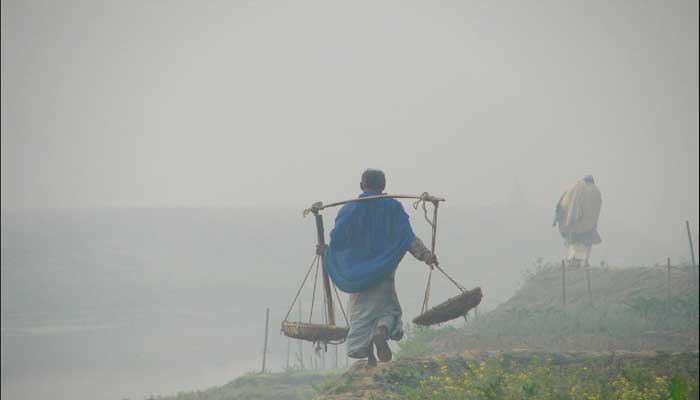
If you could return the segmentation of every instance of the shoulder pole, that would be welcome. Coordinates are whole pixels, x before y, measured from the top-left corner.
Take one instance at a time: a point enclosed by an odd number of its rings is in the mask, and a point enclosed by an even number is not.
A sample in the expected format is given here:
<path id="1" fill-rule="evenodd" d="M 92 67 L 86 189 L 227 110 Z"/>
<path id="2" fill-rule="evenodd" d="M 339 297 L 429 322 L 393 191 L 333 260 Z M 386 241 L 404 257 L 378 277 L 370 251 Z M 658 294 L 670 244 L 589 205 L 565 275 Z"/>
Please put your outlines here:
<path id="1" fill-rule="evenodd" d="M 325 299 L 326 299 L 327 315 L 328 324 L 334 326 L 335 324 L 335 315 L 333 305 L 332 291 L 329 276 L 325 268 L 325 253 L 326 247 L 323 220 L 318 207 L 312 207 L 312 211 L 314 215 L 316 224 L 317 234 L 317 253 L 319 256 L 322 267 L 322 275 Z"/>

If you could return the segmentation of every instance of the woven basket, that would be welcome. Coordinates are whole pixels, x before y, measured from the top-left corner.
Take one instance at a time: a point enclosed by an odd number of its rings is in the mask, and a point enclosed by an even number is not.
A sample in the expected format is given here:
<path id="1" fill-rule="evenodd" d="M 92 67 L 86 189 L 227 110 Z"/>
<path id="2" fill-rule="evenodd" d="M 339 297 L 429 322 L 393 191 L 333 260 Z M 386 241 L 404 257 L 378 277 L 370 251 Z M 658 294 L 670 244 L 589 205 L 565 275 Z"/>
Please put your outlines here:
<path id="1" fill-rule="evenodd" d="M 293 322 L 285 320 L 282 323 L 281 329 L 284 335 L 291 338 L 300 339 L 313 342 L 326 342 L 341 341 L 346 338 L 349 330 L 347 327 L 342 327 L 330 325 L 304 323 L 298 322 Z"/>
<path id="2" fill-rule="evenodd" d="M 470 310 L 479 305 L 483 296 L 480 286 L 471 290 L 464 292 L 459 295 L 455 296 L 421 314 L 413 319 L 413 324 L 427 326 L 442 323 L 466 315 Z"/>

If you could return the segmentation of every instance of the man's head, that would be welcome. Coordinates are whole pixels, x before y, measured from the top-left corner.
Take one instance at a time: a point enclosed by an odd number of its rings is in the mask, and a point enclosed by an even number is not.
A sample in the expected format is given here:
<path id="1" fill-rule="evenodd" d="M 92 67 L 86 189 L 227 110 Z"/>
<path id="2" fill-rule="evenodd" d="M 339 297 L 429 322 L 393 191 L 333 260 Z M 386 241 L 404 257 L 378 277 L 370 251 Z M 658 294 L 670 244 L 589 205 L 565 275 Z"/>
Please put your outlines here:
<path id="1" fill-rule="evenodd" d="M 586 175 L 585 177 L 584 175 L 583 181 L 590 184 L 594 184 L 595 182 L 595 181 L 592 175 Z"/>
<path id="2" fill-rule="evenodd" d="M 380 170 L 376 169 L 368 169 L 363 172 L 360 185 L 363 192 L 371 191 L 372 192 L 377 192 L 381 193 L 385 188 L 385 184 L 386 184 L 384 172 Z"/>

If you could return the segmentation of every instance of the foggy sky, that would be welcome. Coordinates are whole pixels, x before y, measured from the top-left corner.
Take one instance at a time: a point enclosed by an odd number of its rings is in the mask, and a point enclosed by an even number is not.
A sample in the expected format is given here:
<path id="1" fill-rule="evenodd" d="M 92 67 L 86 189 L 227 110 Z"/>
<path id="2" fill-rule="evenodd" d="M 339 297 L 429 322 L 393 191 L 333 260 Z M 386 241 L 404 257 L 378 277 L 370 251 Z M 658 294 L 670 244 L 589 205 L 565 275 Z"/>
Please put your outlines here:
<path id="1" fill-rule="evenodd" d="M 416 193 L 427 191 L 447 197 L 452 204 L 485 205 L 504 203 L 517 183 L 529 204 L 551 208 L 565 189 L 589 172 L 596 177 L 604 196 L 603 217 L 614 218 L 652 236 L 663 236 L 689 218 L 696 226 L 698 205 L 698 4 L 694 1 L 559 1 L 329 2 L 21 1 L 3 1 L 2 82 L 2 207 L 225 206 L 287 204 L 300 209 L 317 200 L 331 201 L 357 195 L 360 172 L 368 166 L 385 169 L 389 192 Z"/>

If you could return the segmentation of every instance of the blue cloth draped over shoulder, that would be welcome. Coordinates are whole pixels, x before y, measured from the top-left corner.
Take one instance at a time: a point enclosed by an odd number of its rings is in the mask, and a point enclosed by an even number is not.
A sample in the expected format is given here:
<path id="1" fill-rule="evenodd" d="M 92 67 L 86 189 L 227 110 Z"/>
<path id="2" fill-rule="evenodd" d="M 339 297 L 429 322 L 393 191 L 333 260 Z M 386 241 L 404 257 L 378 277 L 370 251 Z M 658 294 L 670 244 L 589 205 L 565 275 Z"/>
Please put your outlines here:
<path id="1" fill-rule="evenodd" d="M 344 292 L 355 293 L 363 291 L 377 284 L 396 268 L 415 238 L 415 235 L 410 225 L 409 218 L 401 203 L 394 199 L 386 198 L 382 199 L 348 203 L 339 210 L 335 221 L 335 225 L 330 235 L 330 242 L 326 252 L 324 265 L 334 284 Z M 360 197 L 374 196 L 380 194 L 375 192 L 363 192 Z"/>

